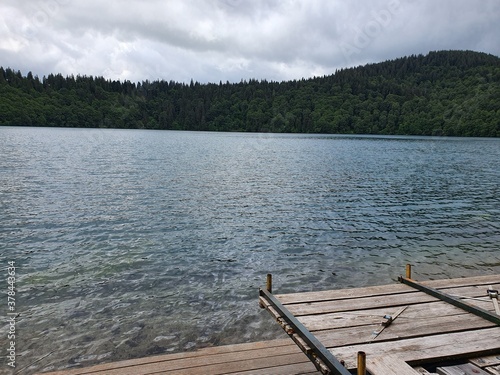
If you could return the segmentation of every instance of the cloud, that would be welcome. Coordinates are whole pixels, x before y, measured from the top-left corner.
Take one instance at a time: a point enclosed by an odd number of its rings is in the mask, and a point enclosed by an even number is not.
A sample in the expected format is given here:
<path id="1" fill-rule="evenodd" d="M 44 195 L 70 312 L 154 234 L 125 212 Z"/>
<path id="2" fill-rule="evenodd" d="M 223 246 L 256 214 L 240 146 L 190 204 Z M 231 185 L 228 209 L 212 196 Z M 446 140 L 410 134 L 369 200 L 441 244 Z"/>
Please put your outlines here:
<path id="1" fill-rule="evenodd" d="M 500 3 L 496 0 L 473 2 L 466 0 L 381 0 L 348 2 L 337 0 L 176 0 L 108 0 L 104 2 L 95 0 L 35 0 L 31 1 L 3 0 L 0 6 L 0 65 L 32 72 L 41 76 L 51 73 L 101 75 L 113 79 L 129 79 L 133 81 L 161 79 L 187 82 L 191 79 L 201 82 L 238 81 L 245 79 L 287 80 L 333 73 L 335 69 L 441 49 L 470 49 L 499 55 Z"/>

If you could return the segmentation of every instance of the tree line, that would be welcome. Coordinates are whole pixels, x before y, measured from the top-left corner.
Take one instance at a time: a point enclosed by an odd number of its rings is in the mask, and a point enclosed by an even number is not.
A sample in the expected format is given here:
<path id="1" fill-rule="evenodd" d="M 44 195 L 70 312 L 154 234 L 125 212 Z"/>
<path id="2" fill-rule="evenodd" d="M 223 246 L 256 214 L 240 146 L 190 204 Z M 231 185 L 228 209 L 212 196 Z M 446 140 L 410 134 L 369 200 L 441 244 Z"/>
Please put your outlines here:
<path id="1" fill-rule="evenodd" d="M 389 134 L 499 137 L 500 133 L 500 58 L 488 54 L 469 51 L 438 51 L 423 55 L 414 55 L 380 63 L 338 70 L 333 74 L 327 76 L 281 82 L 253 79 L 236 83 L 223 82 L 203 84 L 197 82 L 183 83 L 161 80 L 136 82 L 111 80 L 100 77 L 51 74 L 40 79 L 29 72 L 25 75 L 10 68 L 0 67 L 0 125 L 158 129 L 221 131 L 312 133 L 357 134 Z"/>

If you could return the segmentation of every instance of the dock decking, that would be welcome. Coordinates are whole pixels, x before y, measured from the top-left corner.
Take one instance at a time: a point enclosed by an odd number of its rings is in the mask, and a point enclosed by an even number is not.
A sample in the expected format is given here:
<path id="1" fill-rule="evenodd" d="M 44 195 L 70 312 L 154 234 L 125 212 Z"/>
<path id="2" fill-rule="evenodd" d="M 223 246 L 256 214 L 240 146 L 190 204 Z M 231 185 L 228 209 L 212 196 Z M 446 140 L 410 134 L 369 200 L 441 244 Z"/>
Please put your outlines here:
<path id="1" fill-rule="evenodd" d="M 500 374 L 500 326 L 496 323 L 471 313 L 403 283 L 383 286 L 280 295 L 274 296 L 285 309 L 297 320 L 332 354 L 350 370 L 356 370 L 358 352 L 365 352 L 367 370 L 373 375 L 415 375 L 426 372 L 417 372 L 414 366 L 461 359 L 466 360 L 489 355 L 488 363 L 482 368 L 488 374 Z M 429 281 L 421 283 L 488 312 L 495 313 L 494 299 L 488 296 L 488 289 L 500 289 L 500 275 L 493 275 L 458 279 Z M 286 316 L 275 308 L 263 294 L 260 302 L 278 321 L 296 343 L 326 375 L 329 371 L 319 357 L 317 350 L 306 343 L 301 335 L 291 325 Z"/>

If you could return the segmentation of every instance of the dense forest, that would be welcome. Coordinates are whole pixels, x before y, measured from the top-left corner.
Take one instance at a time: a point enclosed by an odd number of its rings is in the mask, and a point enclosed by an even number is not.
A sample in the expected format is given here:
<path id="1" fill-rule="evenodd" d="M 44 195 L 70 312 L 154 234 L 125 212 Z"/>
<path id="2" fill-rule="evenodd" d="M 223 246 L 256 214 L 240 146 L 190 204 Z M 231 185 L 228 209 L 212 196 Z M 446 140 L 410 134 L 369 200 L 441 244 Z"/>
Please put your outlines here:
<path id="1" fill-rule="evenodd" d="M 339 70 L 328 76 L 282 82 L 250 80 L 237 83 L 216 83 L 202 84 L 192 81 L 188 84 L 162 80 L 137 82 L 108 80 L 103 77 L 50 75 L 42 78 L 8 68 L 0 68 L 0 125 L 161 129 L 225 131 L 327 133 L 432 135 L 500 137 L 500 57 L 469 51 L 437 51 L 426 55 L 410 56 L 380 63 Z"/>

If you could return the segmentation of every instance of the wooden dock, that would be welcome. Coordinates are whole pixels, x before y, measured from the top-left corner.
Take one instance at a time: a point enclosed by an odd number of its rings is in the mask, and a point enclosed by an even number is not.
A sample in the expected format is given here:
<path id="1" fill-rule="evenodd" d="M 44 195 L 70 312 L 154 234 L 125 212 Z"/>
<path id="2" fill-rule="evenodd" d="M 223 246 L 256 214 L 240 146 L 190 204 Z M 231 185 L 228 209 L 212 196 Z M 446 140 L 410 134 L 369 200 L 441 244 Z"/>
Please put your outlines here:
<path id="1" fill-rule="evenodd" d="M 336 370 L 335 363 L 328 364 L 321 358 L 321 350 L 325 349 L 348 370 L 355 371 L 358 367 L 358 354 L 366 356 L 366 368 L 371 375 L 411 375 L 435 373 L 442 374 L 470 374 L 463 371 L 464 366 L 475 366 L 473 373 L 491 374 L 500 375 L 500 315 L 495 311 L 500 285 L 500 275 L 457 279 L 428 281 L 418 284 L 441 295 L 450 296 L 449 300 L 445 301 L 403 283 L 363 288 L 279 295 L 261 292 L 261 303 L 274 317 L 301 349 L 323 374 L 349 374 L 341 369 Z M 307 340 L 317 340 L 320 347 L 316 347 Z M 400 281 L 413 282 L 408 277 Z M 273 297 L 279 306 L 273 305 Z M 305 327 L 305 334 L 299 331 Z M 299 326 L 294 326 L 294 318 Z"/>
<path id="2" fill-rule="evenodd" d="M 495 323 L 402 283 L 388 285 L 349 289 L 279 295 L 273 295 L 335 359 L 342 362 L 349 374 L 356 374 L 358 367 L 358 352 L 366 353 L 366 367 L 371 375 L 466 374 L 500 375 L 500 327 Z M 327 368 L 318 356 L 317 349 L 308 345 L 266 298 L 261 296 L 260 303 L 275 317 L 292 339 L 286 339 L 208 348 L 190 352 L 155 356 L 48 373 L 43 375 L 142 375 L 155 374 L 226 375 L 230 374 L 251 375 L 289 375 L 336 374 Z M 494 299 L 487 294 L 487 290 L 500 290 L 500 275 L 421 282 L 425 285 L 495 315 Z"/>

